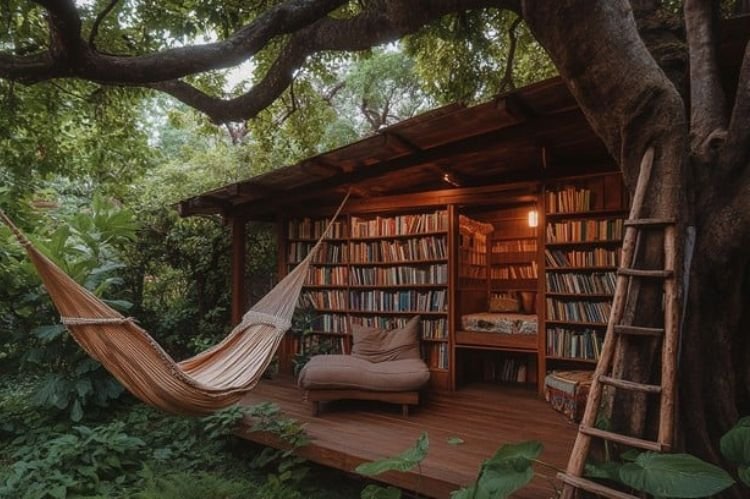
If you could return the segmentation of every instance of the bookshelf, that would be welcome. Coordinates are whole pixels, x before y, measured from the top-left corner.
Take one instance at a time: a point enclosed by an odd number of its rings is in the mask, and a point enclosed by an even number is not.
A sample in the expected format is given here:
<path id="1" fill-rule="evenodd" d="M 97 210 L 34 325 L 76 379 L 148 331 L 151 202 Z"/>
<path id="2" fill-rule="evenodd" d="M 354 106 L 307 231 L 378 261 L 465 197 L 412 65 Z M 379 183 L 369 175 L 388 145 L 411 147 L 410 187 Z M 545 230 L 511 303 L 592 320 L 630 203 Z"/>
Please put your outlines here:
<path id="1" fill-rule="evenodd" d="M 479 331 L 463 322 L 463 316 L 468 314 L 503 313 L 535 314 L 537 306 L 537 293 L 539 289 L 539 236 L 537 228 L 529 226 L 529 212 L 539 209 L 535 203 L 523 203 L 506 207 L 466 207 L 459 219 L 461 230 L 458 258 L 459 285 L 457 289 L 458 299 L 455 319 L 455 333 L 457 380 L 457 386 L 474 381 L 532 386 L 538 382 L 539 350 L 539 334 L 502 334 Z"/>
<path id="2" fill-rule="evenodd" d="M 546 370 L 561 368 L 593 369 L 600 354 L 615 288 L 616 269 L 620 259 L 620 247 L 624 230 L 623 226 L 628 200 L 619 174 L 603 174 L 563 180 L 548 185 L 544 197 L 545 210 L 544 283 L 545 340 L 544 345 Z"/>
<path id="3" fill-rule="evenodd" d="M 390 215 L 350 215 L 342 217 L 323 244 L 308 273 L 301 300 L 316 311 L 311 336 L 340 338 L 342 353 L 351 352 L 351 327 L 356 324 L 373 327 L 391 328 L 402 327 L 414 314 L 423 317 L 421 330 L 423 357 L 433 373 L 433 385 L 439 388 L 450 388 L 449 297 L 449 282 L 448 210 L 443 207 Z M 286 221 L 286 272 L 290 271 L 307 253 L 326 226 L 328 219 L 299 218 Z"/>

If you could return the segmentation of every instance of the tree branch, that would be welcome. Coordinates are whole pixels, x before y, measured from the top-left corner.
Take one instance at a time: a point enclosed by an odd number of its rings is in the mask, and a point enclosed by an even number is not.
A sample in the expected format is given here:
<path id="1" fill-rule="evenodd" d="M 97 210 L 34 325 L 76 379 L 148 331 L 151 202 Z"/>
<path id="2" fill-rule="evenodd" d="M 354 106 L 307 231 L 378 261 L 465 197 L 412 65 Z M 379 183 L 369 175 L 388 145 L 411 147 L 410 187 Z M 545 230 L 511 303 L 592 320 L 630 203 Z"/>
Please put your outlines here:
<path id="1" fill-rule="evenodd" d="M 413 6 L 408 0 L 390 0 L 384 10 L 380 4 L 353 17 L 345 19 L 324 18 L 295 33 L 262 80 L 244 95 L 228 99 L 211 96 L 183 81 L 167 81 L 148 84 L 144 86 L 166 92 L 186 104 L 206 114 L 215 122 L 240 121 L 253 118 L 281 95 L 291 82 L 294 71 L 303 65 L 308 56 L 323 51 L 357 51 L 394 40 L 416 31 L 429 22 L 452 12 L 475 8 L 490 7 L 518 8 L 518 3 L 513 0 L 422 0 L 421 8 L 412 10 L 410 15 L 403 16 L 400 8 L 406 4 Z"/>
<path id="2" fill-rule="evenodd" d="M 515 87 L 513 80 L 513 69 L 518 39 L 517 29 L 523 20 L 522 16 L 518 16 L 511 25 L 509 31 L 509 43 L 508 56 L 503 76 L 500 82 L 499 91 L 502 92 L 513 90 Z"/>
<path id="3" fill-rule="evenodd" d="M 716 25 L 718 21 L 718 0 L 686 0 L 684 9 L 690 65 L 691 149 L 701 158 L 709 158 L 723 141 L 727 118 L 725 96 L 721 85 L 716 54 Z"/>
<path id="4" fill-rule="evenodd" d="M 94 52 L 80 37 L 80 19 L 72 1 L 36 0 L 49 12 L 53 46 L 50 51 L 54 60 L 65 58 L 66 70 L 64 74 L 37 71 L 32 75 L 19 74 L 14 55 L 5 53 L 0 61 L 0 78 L 15 79 L 26 82 L 43 81 L 35 78 L 52 73 L 51 77 L 73 76 L 106 84 L 135 85 L 171 80 L 197 73 L 234 66 L 256 54 L 275 36 L 295 32 L 313 23 L 344 3 L 347 0 L 290 0 L 272 8 L 225 40 L 213 43 L 175 48 L 140 56 L 116 56 Z"/>
<path id="5" fill-rule="evenodd" d="M 95 39 L 98 34 L 99 27 L 100 25 L 106 17 L 114 8 L 119 1 L 120 0 L 110 0 L 109 4 L 98 14 L 93 24 L 89 35 L 88 42 L 90 49 L 96 51 L 95 43 Z"/>

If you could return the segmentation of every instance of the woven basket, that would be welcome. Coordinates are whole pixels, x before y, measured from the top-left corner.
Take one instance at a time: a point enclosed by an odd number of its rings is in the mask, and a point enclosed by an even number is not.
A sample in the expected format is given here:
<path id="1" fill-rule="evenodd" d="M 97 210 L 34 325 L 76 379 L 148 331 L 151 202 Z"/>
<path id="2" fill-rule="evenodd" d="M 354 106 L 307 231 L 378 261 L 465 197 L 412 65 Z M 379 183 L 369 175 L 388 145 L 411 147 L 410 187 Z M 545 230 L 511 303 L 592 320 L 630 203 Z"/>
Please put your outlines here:
<path id="1" fill-rule="evenodd" d="M 514 297 L 496 296 L 492 296 L 490 300 L 490 312 L 518 312 L 520 307 L 519 300 Z"/>

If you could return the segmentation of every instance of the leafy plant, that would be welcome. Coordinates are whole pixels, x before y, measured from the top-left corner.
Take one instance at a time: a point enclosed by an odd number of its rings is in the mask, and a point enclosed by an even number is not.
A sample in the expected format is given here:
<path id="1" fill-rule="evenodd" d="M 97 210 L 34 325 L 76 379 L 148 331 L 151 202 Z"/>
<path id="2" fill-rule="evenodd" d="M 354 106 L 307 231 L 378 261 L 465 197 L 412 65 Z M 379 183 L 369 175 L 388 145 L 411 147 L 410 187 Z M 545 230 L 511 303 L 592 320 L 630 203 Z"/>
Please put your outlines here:
<path id="1" fill-rule="evenodd" d="M 225 478 L 204 472 L 197 473 L 176 473 L 161 477 L 157 477 L 150 473 L 146 481 L 145 489 L 133 495 L 132 499 L 204 499 L 208 497 L 226 499 L 239 499 L 247 497 L 255 488 L 250 482 Z"/>
<path id="2" fill-rule="evenodd" d="M 720 449 L 723 456 L 729 461 L 737 466 L 738 475 L 740 479 L 745 485 L 750 486 L 750 415 L 740 419 L 733 428 L 728 431 L 721 439 L 720 444 Z"/>
<path id="3" fill-rule="evenodd" d="M 23 446 L 12 455 L 17 461 L 11 467 L 0 488 L 0 497 L 20 497 L 25 499 L 50 497 L 63 498 L 71 494 L 109 494 L 125 484 L 132 476 L 131 472 L 140 467 L 140 451 L 146 445 L 143 441 L 124 432 L 124 423 L 118 422 L 91 429 L 86 426 L 76 426 L 71 433 L 56 436 L 40 445 Z"/>
<path id="4" fill-rule="evenodd" d="M 542 444 L 535 441 L 530 441 L 517 444 L 507 444 L 502 446 L 493 457 L 483 463 L 480 469 L 477 480 L 471 485 L 455 492 L 451 495 L 452 499 L 500 499 L 508 497 L 531 481 L 534 475 L 533 465 L 543 450 Z"/>
<path id="5" fill-rule="evenodd" d="M 36 244 L 46 255 L 55 261 L 76 281 L 114 307 L 125 311 L 131 306 L 128 301 L 115 298 L 123 280 L 114 274 L 124 267 L 118 256 L 119 248 L 131 242 L 135 234 L 135 223 L 131 213 L 97 196 L 93 201 L 89 210 L 80 210 L 64 218 L 48 235 L 36 237 Z M 108 406 L 110 402 L 122 395 L 122 388 L 99 364 L 84 353 L 73 340 L 63 325 L 47 323 L 33 328 L 30 334 L 32 341 L 25 347 L 24 363 L 47 373 L 32 400 L 40 406 L 68 413 L 71 420 L 78 422 L 83 418 L 86 409 Z M 30 310 L 47 309 L 43 317 L 55 316 L 46 297 L 36 290 L 34 295 L 28 295 Z"/>
<path id="6" fill-rule="evenodd" d="M 663 454 L 630 450 L 620 456 L 621 461 L 609 461 L 602 463 L 586 463 L 586 476 L 614 481 L 637 491 L 648 493 L 657 497 L 672 498 L 695 498 L 715 495 L 735 484 L 734 480 L 725 470 L 689 454 Z M 748 470 L 750 463 L 750 417 L 744 417 L 720 440 L 721 452 L 727 460 L 738 466 L 738 476 L 745 485 L 750 485 Z"/>
<path id="7" fill-rule="evenodd" d="M 426 458 L 429 448 L 429 438 L 427 433 L 423 432 L 418 438 L 414 446 L 407 449 L 398 455 L 367 463 L 361 464 L 354 470 L 362 475 L 371 476 L 376 476 L 388 471 L 397 471 L 406 472 L 416 467 L 420 467 L 420 478 L 421 476 L 421 463 Z M 370 484 L 361 492 L 361 499 L 397 499 L 401 497 L 401 491 L 392 487 L 383 487 L 374 484 Z"/>

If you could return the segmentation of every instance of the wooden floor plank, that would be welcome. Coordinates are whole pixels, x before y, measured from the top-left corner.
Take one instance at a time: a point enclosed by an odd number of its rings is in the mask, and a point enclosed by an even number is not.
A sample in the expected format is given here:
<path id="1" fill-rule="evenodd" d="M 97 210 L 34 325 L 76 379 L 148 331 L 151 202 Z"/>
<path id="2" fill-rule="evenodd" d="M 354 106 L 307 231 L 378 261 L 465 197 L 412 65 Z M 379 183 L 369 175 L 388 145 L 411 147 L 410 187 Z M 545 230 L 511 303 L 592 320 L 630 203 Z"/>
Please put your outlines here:
<path id="1" fill-rule="evenodd" d="M 423 431 L 427 431 L 431 442 L 429 455 L 422 464 L 422 477 L 415 473 L 388 473 L 378 478 L 384 482 L 411 490 L 417 490 L 423 495 L 440 498 L 449 497 L 450 492 L 473 481 L 483 460 L 491 456 L 501 444 L 538 439 L 546 447 L 541 459 L 563 469 L 575 436 L 576 427 L 529 390 L 486 385 L 471 386 L 453 393 L 431 393 L 409 417 L 402 417 L 399 406 L 373 402 L 342 401 L 325 404 L 321 416 L 312 418 L 310 404 L 302 399 L 303 394 L 288 377 L 272 380 L 265 380 L 242 400 L 246 406 L 270 401 L 280 406 L 285 415 L 303 423 L 313 442 L 300 451 L 301 455 L 317 463 L 350 472 L 360 463 L 396 454 L 410 446 Z M 530 485 L 515 496 L 521 499 L 545 499 L 553 495 L 554 490 L 550 482 L 538 476 Z M 244 438 L 267 445 L 281 446 L 272 436 L 249 432 L 248 424 L 238 433 Z M 449 437 L 460 437 L 465 443 L 454 446 L 447 443 Z M 554 476 L 553 471 L 536 468 L 539 473 Z"/>

